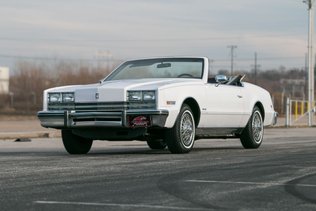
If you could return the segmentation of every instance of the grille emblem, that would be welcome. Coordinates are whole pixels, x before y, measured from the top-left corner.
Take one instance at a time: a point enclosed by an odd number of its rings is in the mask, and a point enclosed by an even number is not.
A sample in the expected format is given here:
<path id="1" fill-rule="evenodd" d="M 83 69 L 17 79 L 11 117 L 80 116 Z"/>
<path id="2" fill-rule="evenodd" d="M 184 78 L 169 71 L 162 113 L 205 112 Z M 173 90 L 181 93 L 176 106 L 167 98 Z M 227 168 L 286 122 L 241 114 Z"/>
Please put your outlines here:
<path id="1" fill-rule="evenodd" d="M 99 99 L 99 93 L 96 93 L 95 95 L 95 99 Z"/>

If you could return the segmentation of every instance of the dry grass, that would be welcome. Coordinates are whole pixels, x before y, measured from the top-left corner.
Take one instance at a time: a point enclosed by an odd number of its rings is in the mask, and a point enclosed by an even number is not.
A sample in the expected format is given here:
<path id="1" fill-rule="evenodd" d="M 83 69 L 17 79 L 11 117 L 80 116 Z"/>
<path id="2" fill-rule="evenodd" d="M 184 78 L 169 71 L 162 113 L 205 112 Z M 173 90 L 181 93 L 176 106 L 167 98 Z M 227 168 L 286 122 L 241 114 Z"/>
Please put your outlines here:
<path id="1" fill-rule="evenodd" d="M 15 121 L 22 120 L 20 121 L 32 120 L 36 120 L 38 119 L 36 115 L 19 115 L 11 114 L 3 115 L 5 114 L 0 114 L 0 121 Z"/>

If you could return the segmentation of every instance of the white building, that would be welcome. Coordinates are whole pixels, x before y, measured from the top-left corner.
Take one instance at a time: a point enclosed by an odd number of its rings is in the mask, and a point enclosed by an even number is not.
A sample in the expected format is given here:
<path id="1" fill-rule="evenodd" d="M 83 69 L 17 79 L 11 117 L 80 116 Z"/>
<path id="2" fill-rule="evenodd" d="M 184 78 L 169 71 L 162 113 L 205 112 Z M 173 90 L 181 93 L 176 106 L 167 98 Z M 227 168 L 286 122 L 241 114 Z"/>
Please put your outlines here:
<path id="1" fill-rule="evenodd" d="M 9 68 L 5 67 L 0 67 L 0 94 L 8 94 L 9 92 Z"/>

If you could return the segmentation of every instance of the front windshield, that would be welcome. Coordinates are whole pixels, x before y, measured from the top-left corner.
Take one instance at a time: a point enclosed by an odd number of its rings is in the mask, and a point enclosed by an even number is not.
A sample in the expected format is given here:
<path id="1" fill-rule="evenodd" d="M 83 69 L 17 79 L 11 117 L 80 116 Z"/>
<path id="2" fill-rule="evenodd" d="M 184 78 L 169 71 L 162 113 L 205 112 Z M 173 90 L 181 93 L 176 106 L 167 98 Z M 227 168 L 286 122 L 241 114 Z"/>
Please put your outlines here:
<path id="1" fill-rule="evenodd" d="M 129 61 L 124 63 L 109 76 L 106 80 L 120 80 L 133 79 L 156 78 L 196 78 L 201 79 L 203 74 L 204 59 L 200 58 L 163 58 L 159 59 L 152 59 Z"/>

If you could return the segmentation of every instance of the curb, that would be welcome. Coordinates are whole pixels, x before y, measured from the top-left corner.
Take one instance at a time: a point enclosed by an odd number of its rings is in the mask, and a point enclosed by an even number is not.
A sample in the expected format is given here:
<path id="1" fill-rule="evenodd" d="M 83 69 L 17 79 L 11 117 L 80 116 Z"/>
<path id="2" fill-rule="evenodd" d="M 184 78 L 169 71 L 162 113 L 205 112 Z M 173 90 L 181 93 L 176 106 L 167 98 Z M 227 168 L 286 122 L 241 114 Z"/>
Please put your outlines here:
<path id="1" fill-rule="evenodd" d="M 8 133 L 7 132 L 3 133 L 0 133 L 0 140 L 9 139 L 15 139 L 36 138 L 49 138 L 50 136 L 51 135 L 47 132 L 15 132 L 14 133 L 12 132 Z"/>

